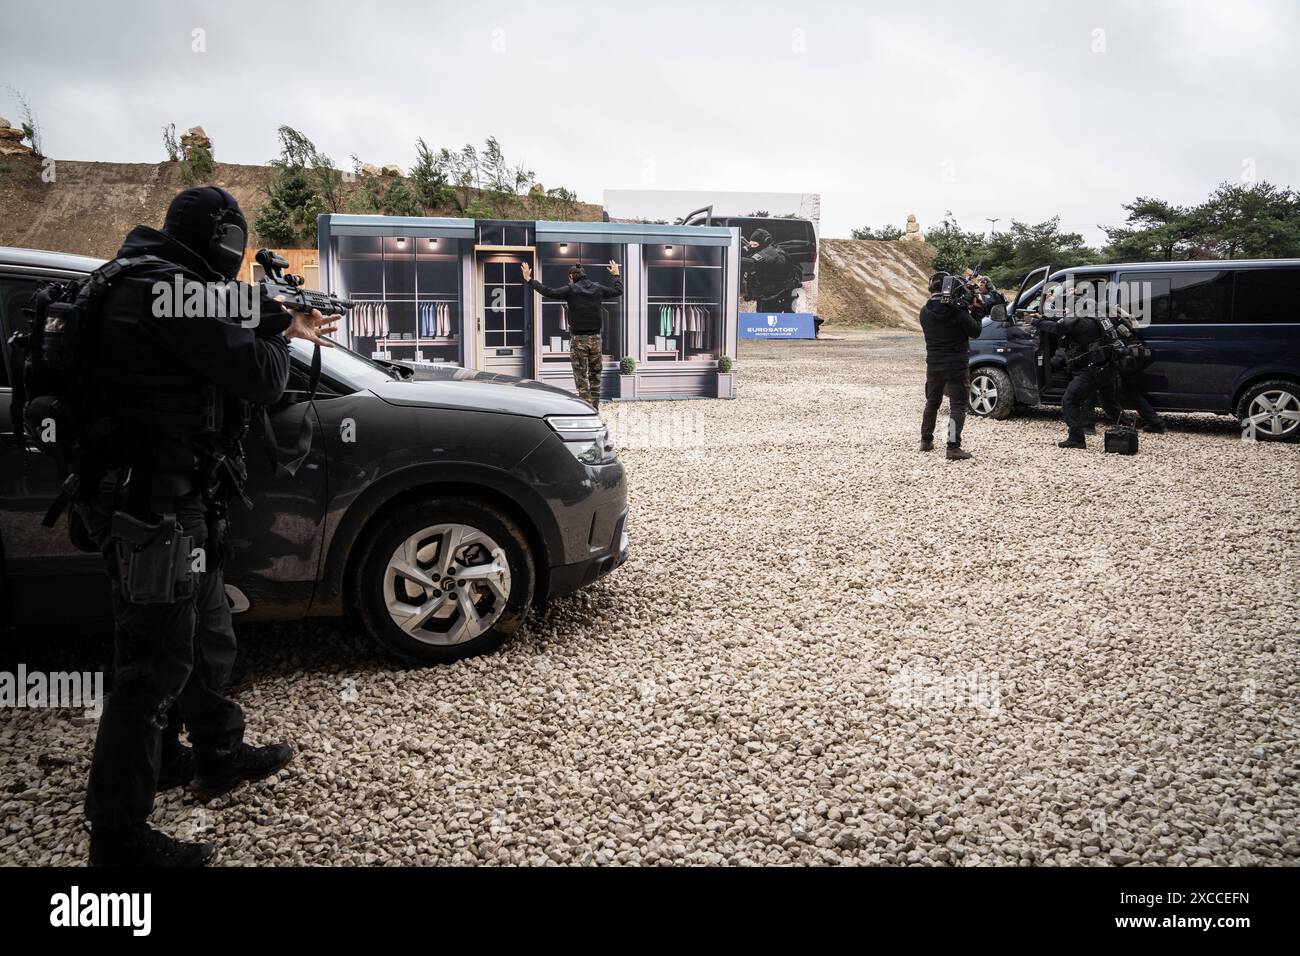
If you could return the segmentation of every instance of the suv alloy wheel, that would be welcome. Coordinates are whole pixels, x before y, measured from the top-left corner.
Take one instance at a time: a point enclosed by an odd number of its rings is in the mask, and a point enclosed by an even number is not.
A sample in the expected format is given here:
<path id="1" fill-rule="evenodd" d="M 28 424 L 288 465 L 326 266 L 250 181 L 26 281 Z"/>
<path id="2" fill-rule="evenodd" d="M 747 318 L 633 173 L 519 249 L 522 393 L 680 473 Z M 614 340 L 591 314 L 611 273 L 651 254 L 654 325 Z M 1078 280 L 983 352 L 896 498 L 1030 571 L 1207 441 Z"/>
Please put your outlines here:
<path id="1" fill-rule="evenodd" d="M 404 658 L 425 663 L 452 661 L 491 650 L 520 627 L 534 592 L 535 567 L 526 538 L 511 519 L 485 504 L 464 500 L 444 500 L 396 510 L 382 516 L 365 549 L 355 585 L 357 605 L 367 630 L 384 648 Z"/>

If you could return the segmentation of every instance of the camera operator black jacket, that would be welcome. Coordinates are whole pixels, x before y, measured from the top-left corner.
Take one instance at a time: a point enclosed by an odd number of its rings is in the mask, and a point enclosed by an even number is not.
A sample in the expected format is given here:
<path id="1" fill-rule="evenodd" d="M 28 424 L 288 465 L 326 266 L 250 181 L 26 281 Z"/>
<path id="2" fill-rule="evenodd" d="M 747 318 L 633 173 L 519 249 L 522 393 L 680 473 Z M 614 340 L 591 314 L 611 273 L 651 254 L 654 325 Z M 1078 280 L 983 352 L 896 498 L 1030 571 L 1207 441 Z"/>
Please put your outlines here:
<path id="1" fill-rule="evenodd" d="M 237 317 L 175 314 L 181 303 L 172 303 L 169 316 L 158 317 L 155 306 L 164 286 L 174 291 L 177 273 L 186 282 L 234 287 L 195 252 L 158 230 L 140 225 L 130 232 L 115 258 L 153 256 L 166 261 L 139 266 L 113 281 L 99 313 L 93 380 L 100 401 L 85 464 L 89 469 L 126 466 L 146 475 L 189 475 L 200 479 L 217 451 L 229 455 L 247 424 L 248 403 L 271 404 L 278 400 L 286 387 L 289 369 L 288 343 L 281 333 L 290 325 L 290 316 L 278 303 L 264 297 L 259 300 L 259 324 L 245 328 Z M 82 474 L 82 493 L 90 493 L 86 479 L 96 476 Z"/>
<path id="2" fill-rule="evenodd" d="M 956 371 L 968 367 L 970 353 L 970 339 L 980 335 L 981 323 L 967 308 L 941 302 L 938 298 L 931 298 L 920 312 L 920 322 L 925 339 L 927 351 L 927 369 L 931 371 Z"/>
<path id="3" fill-rule="evenodd" d="M 588 335 L 601 333 L 604 315 L 601 303 L 606 299 L 617 298 L 623 294 L 622 278 L 615 275 L 611 286 L 604 286 L 587 277 L 560 287 L 546 287 L 534 277 L 527 284 L 545 297 L 565 301 L 568 306 L 568 325 L 573 334 Z"/>

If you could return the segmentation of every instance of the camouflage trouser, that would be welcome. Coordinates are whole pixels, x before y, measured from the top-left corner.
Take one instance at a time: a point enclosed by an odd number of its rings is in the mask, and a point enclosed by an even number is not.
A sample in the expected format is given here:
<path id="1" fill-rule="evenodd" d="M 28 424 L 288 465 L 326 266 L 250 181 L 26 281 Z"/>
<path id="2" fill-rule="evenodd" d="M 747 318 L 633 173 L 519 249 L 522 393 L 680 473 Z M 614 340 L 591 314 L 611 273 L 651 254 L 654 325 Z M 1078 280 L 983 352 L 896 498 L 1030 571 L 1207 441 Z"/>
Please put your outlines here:
<path id="1" fill-rule="evenodd" d="M 599 408 L 602 376 L 602 351 L 601 334 L 574 334 L 571 339 L 570 352 L 573 375 L 578 396 L 594 407 Z"/>

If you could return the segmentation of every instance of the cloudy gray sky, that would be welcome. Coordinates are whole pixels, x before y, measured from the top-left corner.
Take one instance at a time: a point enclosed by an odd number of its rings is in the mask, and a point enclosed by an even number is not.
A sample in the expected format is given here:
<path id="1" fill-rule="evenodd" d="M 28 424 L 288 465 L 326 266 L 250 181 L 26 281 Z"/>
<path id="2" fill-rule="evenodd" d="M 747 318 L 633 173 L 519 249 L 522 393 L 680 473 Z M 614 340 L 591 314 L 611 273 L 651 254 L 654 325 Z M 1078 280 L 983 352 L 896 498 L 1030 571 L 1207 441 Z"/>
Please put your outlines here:
<path id="1" fill-rule="evenodd" d="M 1202 200 L 1218 182 L 1250 176 L 1300 187 L 1300 4 L 1293 0 L 1235 0 L 871 2 L 565 2 L 244 2 L 0 1 L 0 86 L 24 90 L 43 128 L 46 154 L 59 158 L 151 163 L 163 158 L 160 127 L 204 125 L 223 162 L 262 163 L 276 154 L 275 128 L 284 123 L 302 130 L 343 167 L 354 152 L 367 162 L 411 164 L 417 135 L 435 146 L 479 142 L 493 133 L 548 186 L 565 185 L 597 203 L 606 188 L 722 189 L 821 193 L 824 236 L 842 236 L 859 224 L 901 223 L 913 211 L 925 227 L 950 209 L 967 228 L 986 228 L 989 217 L 1037 221 L 1055 214 L 1094 243 L 1102 238 L 1096 226 L 1122 220 L 1120 204 L 1142 193 L 1188 204 Z M 12 97 L 0 88 L 0 114 L 16 119 Z"/>

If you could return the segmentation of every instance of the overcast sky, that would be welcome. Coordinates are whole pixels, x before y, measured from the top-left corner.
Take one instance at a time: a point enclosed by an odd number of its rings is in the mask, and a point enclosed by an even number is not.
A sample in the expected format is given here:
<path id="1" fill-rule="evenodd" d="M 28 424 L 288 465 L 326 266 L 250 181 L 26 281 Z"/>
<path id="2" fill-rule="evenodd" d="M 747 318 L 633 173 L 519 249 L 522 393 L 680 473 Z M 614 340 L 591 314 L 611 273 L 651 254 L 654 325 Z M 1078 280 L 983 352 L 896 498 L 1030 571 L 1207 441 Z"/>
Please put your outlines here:
<path id="1" fill-rule="evenodd" d="M 596 203 L 607 188 L 721 189 L 822 194 L 822 235 L 843 236 L 857 225 L 899 224 L 912 212 L 926 228 L 950 209 L 966 228 L 987 228 L 987 217 L 1038 221 L 1055 214 L 1093 243 L 1103 238 L 1096 225 L 1122 221 L 1121 203 L 1143 193 L 1186 204 L 1202 201 L 1216 184 L 1249 176 L 1300 187 L 1300 1 L 1284 0 L 1032 2 L 1028 0 L 844 2 L 496 2 L 140 2 L 0 1 L 0 86 L 24 90 L 43 128 L 45 152 L 56 158 L 146 163 L 164 159 L 160 127 L 204 125 L 222 162 L 261 163 L 275 156 L 278 125 L 298 127 L 343 168 L 355 152 L 364 162 L 411 164 L 417 135 L 436 147 L 496 137 L 547 186 L 566 185 Z M 16 123 L 18 111 L 7 89 L 0 89 L 0 113 Z"/>

